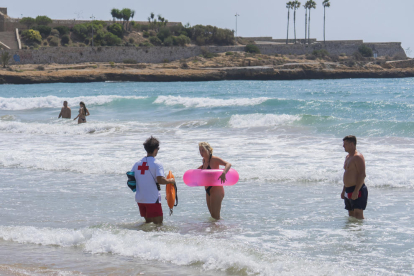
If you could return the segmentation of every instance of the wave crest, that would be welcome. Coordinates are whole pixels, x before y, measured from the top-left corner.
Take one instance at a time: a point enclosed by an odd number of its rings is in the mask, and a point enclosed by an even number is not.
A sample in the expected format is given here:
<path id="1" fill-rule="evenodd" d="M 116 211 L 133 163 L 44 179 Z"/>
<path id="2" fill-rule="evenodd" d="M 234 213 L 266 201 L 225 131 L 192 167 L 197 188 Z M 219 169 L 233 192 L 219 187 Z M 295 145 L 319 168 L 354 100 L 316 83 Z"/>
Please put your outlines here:
<path id="1" fill-rule="evenodd" d="M 182 105 L 188 108 L 193 107 L 197 108 L 212 107 L 238 106 L 249 106 L 258 105 L 270 99 L 266 97 L 252 98 L 223 99 L 216 99 L 205 97 L 207 98 L 196 98 L 176 96 L 158 96 L 154 103 L 160 104 L 164 104 L 169 106 L 178 105 Z"/>
<path id="2" fill-rule="evenodd" d="M 142 96 L 127 96 L 105 95 L 100 95 L 98 96 L 87 96 L 68 98 L 70 97 L 62 97 L 52 96 L 40 97 L 18 98 L 6 98 L 0 97 L 0 110 L 23 110 L 43 108 L 59 108 L 63 106 L 63 101 L 67 101 L 69 107 L 73 107 L 78 106 L 80 101 L 84 101 L 87 106 L 94 105 L 102 105 L 120 99 L 144 99 L 148 97 Z"/>
<path id="3" fill-rule="evenodd" d="M 229 125 L 234 128 L 260 127 L 264 127 L 275 126 L 290 124 L 301 119 L 301 116 L 295 115 L 291 115 L 283 114 L 279 115 L 275 114 L 261 114 L 255 113 L 257 114 L 237 115 L 232 115 L 229 122 Z"/>

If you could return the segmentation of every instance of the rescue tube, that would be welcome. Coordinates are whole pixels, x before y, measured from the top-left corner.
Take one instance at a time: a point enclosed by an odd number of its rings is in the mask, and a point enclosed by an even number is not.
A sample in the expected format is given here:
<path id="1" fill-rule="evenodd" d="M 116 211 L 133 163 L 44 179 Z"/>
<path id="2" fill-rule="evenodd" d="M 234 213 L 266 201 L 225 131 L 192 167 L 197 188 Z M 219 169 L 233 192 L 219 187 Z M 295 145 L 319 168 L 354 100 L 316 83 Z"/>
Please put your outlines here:
<path id="1" fill-rule="evenodd" d="M 172 215 L 173 211 L 173 207 L 178 205 L 178 201 L 177 188 L 175 184 L 167 184 L 166 187 L 166 198 L 168 205 L 170 209 L 170 216 Z M 175 179 L 175 178 L 171 171 L 169 171 L 167 178 L 168 179 L 172 178 Z"/>
<path id="2" fill-rule="evenodd" d="M 219 179 L 224 169 L 192 169 L 185 172 L 183 176 L 184 183 L 188 186 L 192 187 L 199 186 L 229 186 L 233 185 L 237 183 L 239 179 L 239 175 L 237 171 L 231 168 L 226 175 L 226 181 L 223 183 L 221 183 L 221 179 Z"/>
<path id="3" fill-rule="evenodd" d="M 127 185 L 133 192 L 136 192 L 136 180 L 134 174 L 134 172 L 132 171 L 128 171 L 126 174 L 128 178 Z"/>

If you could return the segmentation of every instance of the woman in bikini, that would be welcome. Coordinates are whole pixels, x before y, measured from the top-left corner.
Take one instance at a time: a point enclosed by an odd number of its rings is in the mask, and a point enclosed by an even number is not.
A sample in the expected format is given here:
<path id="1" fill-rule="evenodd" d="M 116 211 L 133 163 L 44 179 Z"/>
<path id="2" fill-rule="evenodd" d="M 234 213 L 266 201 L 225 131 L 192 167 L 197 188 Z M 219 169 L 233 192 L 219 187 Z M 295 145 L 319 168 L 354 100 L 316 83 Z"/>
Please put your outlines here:
<path id="1" fill-rule="evenodd" d="M 203 165 L 197 169 L 219 169 L 219 165 L 225 166 L 224 170 L 219 179 L 221 179 L 221 183 L 224 183 L 226 180 L 226 173 L 231 169 L 231 164 L 225 161 L 218 157 L 212 155 L 213 153 L 213 148 L 206 142 L 199 143 L 199 148 L 200 154 L 203 159 Z M 211 215 L 214 219 L 220 219 L 221 204 L 224 197 L 224 190 L 223 186 L 206 186 L 206 200 L 209 211 Z"/>
<path id="2" fill-rule="evenodd" d="M 89 116 L 90 114 L 83 101 L 80 102 L 80 107 L 78 116 L 75 118 L 74 119 L 75 121 L 78 117 L 78 124 L 85 123 L 86 123 L 86 116 Z"/>

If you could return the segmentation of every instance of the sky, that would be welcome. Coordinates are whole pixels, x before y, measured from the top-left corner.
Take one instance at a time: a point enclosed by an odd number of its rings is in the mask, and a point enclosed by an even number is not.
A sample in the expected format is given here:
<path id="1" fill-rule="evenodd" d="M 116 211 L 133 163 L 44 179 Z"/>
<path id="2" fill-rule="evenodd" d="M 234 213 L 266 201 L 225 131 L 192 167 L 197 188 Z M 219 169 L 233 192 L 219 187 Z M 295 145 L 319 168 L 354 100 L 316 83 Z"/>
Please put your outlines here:
<path id="1" fill-rule="evenodd" d="M 237 26 L 239 36 L 271 36 L 275 38 L 286 38 L 287 32 L 287 17 L 286 0 L 210 0 L 206 1 L 188 0 L 166 0 L 148 1 L 126 0 L 109 1 L 75 0 L 67 1 L 45 0 L 15 0 L 13 1 L 0 1 L 0 7 L 8 7 L 8 15 L 15 18 L 28 17 L 35 17 L 39 15 L 46 15 L 53 19 L 89 19 L 92 15 L 101 20 L 111 20 L 110 9 L 115 8 L 119 9 L 128 8 L 135 10 L 134 20 L 145 21 L 151 12 L 160 14 L 171 22 L 177 22 L 208 25 L 213 25 L 221 28 L 236 29 L 236 20 L 235 13 L 239 14 Z M 414 58 L 414 0 L 395 0 L 391 1 L 379 0 L 331 0 L 331 7 L 326 9 L 326 40 L 350 40 L 361 39 L 367 42 L 401 42 L 404 49 L 411 48 L 410 56 Z M 311 26 L 310 37 L 323 41 L 323 0 L 314 0 L 317 4 L 316 9 L 311 11 Z M 305 12 L 302 1 L 301 7 L 296 13 L 296 28 L 297 38 L 303 38 L 305 30 Z M 293 11 L 291 11 L 289 37 L 293 38 Z"/>

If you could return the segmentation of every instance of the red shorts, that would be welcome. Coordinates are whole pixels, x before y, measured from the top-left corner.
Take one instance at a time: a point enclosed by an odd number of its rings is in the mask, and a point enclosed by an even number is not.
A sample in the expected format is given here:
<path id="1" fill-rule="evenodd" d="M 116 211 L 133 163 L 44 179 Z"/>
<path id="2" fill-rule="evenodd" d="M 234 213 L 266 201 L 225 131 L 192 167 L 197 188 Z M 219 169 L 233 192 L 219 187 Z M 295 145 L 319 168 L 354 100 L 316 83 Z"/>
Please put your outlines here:
<path id="1" fill-rule="evenodd" d="M 144 203 L 137 203 L 139 208 L 141 217 L 148 218 L 158 217 L 159 216 L 163 216 L 162 207 L 161 208 L 161 203 L 154 203 L 150 204 Z"/>

